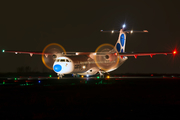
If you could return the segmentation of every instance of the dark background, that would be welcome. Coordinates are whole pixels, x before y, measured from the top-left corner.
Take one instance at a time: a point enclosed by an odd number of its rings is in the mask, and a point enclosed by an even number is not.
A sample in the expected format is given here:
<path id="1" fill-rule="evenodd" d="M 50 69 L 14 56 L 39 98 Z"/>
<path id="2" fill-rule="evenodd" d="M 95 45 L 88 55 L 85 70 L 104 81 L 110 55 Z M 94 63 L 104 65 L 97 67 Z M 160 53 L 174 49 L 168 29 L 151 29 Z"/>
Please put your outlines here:
<path id="1" fill-rule="evenodd" d="M 171 51 L 176 48 L 179 51 L 179 42 L 180 38 L 179 34 L 180 30 L 179 0 L 164 1 L 150 0 L 152 1 L 136 0 L 128 0 L 124 1 L 118 0 L 100 0 L 96 1 L 84 0 L 78 0 L 74 1 L 61 1 L 57 2 L 47 1 L 16 1 L 0 2 L 0 48 L 7 50 L 32 51 L 42 51 L 45 46 L 50 43 L 59 43 L 68 51 L 83 51 L 94 52 L 98 46 L 104 43 L 109 43 L 115 45 L 119 34 L 100 33 L 101 29 L 105 30 L 120 29 L 123 24 L 126 23 L 127 29 L 142 30 L 147 29 L 150 33 L 127 35 L 126 52 L 154 52 Z M 160 56 L 153 56 L 153 58 L 148 57 L 138 57 L 136 60 L 134 57 L 130 57 L 122 66 L 112 73 L 180 73 L 179 60 L 179 54 L 174 57 L 172 55 L 164 56 Z M 16 72 L 19 67 L 24 66 L 30 66 L 32 71 L 48 72 L 48 70 L 43 64 L 41 60 L 41 56 L 18 55 L 6 53 L 0 53 L 0 72 Z"/>

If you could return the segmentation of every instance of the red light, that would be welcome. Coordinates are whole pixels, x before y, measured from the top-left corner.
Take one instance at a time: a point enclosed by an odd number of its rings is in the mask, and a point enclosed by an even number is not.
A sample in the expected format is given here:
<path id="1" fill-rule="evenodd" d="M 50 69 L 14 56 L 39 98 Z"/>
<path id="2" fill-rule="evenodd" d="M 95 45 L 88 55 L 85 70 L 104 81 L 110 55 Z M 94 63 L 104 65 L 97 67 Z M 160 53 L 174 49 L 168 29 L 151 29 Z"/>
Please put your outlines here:
<path id="1" fill-rule="evenodd" d="M 174 49 L 173 54 L 176 54 L 178 52 L 175 50 Z"/>

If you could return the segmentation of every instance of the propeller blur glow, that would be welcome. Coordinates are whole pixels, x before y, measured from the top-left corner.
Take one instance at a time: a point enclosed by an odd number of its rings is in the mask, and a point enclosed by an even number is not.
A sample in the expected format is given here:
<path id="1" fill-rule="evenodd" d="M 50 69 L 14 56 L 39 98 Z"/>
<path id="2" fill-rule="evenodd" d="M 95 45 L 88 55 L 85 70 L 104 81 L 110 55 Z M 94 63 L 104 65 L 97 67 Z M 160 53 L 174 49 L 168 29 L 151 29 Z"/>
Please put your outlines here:
<path id="1" fill-rule="evenodd" d="M 136 53 L 132 52 L 133 53 L 126 53 L 125 51 L 126 39 L 126 34 L 129 33 L 146 33 L 149 31 L 145 30 L 141 31 L 125 30 L 124 29 L 126 25 L 125 24 L 121 27 L 124 28 L 119 31 L 116 30 L 106 31 L 101 30 L 101 32 L 119 33 L 119 36 L 115 45 L 116 46 L 114 46 L 110 44 L 103 44 L 96 48 L 95 52 L 66 52 L 64 48 L 60 45 L 56 43 L 52 43 L 47 45 L 44 49 L 43 52 L 32 52 L 12 51 L 8 51 L 2 50 L 2 52 L 20 54 L 28 54 L 32 57 L 34 54 L 37 55 L 41 55 L 43 64 L 49 69 L 52 70 L 57 73 L 59 79 L 60 78 L 65 74 L 72 74 L 75 76 L 80 75 L 89 77 L 90 75 L 94 75 L 98 73 L 101 75 L 99 76 L 104 76 L 103 74 L 107 72 L 110 72 L 117 69 L 120 66 L 129 58 L 127 57 L 133 56 L 137 59 L 137 56 L 148 56 L 153 57 L 153 55 L 158 55 L 163 54 L 161 55 L 173 54 L 177 54 L 176 50 L 172 52 L 164 52 L 144 53 L 145 52 L 140 53 Z"/>

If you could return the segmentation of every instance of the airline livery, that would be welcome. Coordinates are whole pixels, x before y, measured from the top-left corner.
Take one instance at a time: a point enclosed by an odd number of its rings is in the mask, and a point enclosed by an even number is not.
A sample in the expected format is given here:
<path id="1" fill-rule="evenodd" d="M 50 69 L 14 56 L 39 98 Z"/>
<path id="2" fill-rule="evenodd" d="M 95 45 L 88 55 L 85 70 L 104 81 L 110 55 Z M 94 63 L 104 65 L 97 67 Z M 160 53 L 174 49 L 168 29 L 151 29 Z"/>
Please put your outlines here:
<path id="1" fill-rule="evenodd" d="M 119 33 L 119 36 L 115 46 L 106 43 L 99 46 L 95 51 L 96 52 L 66 52 L 64 48 L 60 45 L 56 43 L 52 43 L 46 46 L 42 52 L 33 52 L 13 51 L 8 51 L 2 50 L 2 52 L 12 53 L 19 54 L 28 54 L 31 56 L 35 54 L 36 55 L 41 55 L 42 57 L 42 61 L 47 68 L 56 72 L 58 77 L 63 78 L 61 77 L 65 74 L 73 74 L 74 76 L 81 75 L 85 76 L 94 75 L 98 73 L 99 73 L 101 77 L 105 76 L 102 74 L 110 72 L 117 69 L 120 66 L 127 60 L 129 56 L 133 56 L 137 59 L 137 56 L 148 56 L 152 57 L 153 55 L 157 55 L 161 54 L 163 55 L 172 54 L 176 54 L 176 50 L 172 52 L 164 52 L 144 53 L 145 52 L 139 53 L 126 53 L 125 51 L 126 39 L 126 35 L 127 33 L 142 32 L 148 32 L 147 30 L 139 31 L 128 30 L 124 30 L 125 25 L 120 31 L 119 31 L 115 30 L 109 31 L 105 31 L 101 30 L 101 32 L 104 32 Z"/>

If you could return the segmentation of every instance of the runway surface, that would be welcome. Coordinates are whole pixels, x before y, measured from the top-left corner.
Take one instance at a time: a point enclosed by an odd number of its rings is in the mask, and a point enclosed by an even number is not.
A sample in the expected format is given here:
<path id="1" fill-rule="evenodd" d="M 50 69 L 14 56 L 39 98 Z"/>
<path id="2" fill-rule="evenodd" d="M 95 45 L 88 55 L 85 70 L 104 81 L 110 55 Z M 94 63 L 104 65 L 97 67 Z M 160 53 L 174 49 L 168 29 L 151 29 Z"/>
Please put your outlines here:
<path id="1" fill-rule="evenodd" d="M 78 78 L 68 77 L 63 77 L 62 79 L 58 79 L 58 77 L 3 77 L 0 78 L 0 117 L 3 119 L 33 119 L 37 120 L 48 119 L 106 119 L 104 120 L 120 119 L 179 119 L 180 107 L 180 80 L 179 75 L 164 75 L 162 76 L 112 76 L 103 78 L 93 77 L 82 77 Z"/>
<path id="2" fill-rule="evenodd" d="M 180 80 L 180 76 L 178 75 L 169 75 L 151 76 L 123 76 L 116 75 L 114 76 L 109 76 L 101 77 L 97 76 L 89 77 L 65 77 L 61 78 L 57 77 L 25 77 L 21 76 L 19 77 L 0 77 L 0 85 L 18 85 L 22 86 L 31 85 L 65 85 L 90 84 L 115 84 L 122 81 L 127 80 L 127 81 L 132 80 L 136 81 L 140 80 L 144 81 L 151 80 L 171 80 L 175 79 Z"/>

